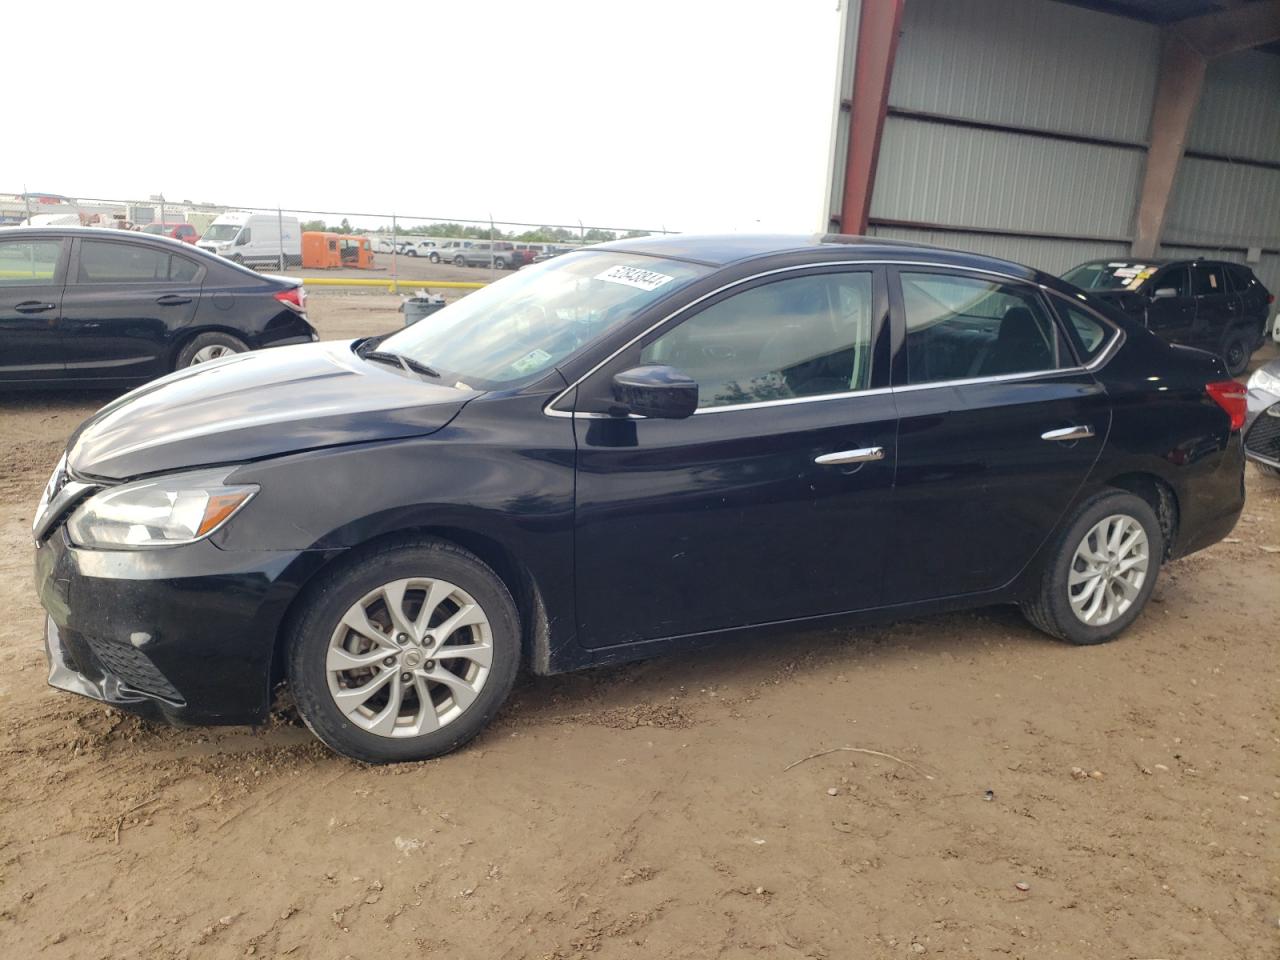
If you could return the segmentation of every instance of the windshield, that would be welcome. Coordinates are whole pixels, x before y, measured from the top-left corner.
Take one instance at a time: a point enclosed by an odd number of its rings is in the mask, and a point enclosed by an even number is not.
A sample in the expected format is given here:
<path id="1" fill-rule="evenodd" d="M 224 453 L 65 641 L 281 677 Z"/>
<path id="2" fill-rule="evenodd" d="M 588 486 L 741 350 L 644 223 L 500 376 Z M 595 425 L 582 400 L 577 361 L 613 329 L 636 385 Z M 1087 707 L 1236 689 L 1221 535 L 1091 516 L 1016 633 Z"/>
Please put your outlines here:
<path id="1" fill-rule="evenodd" d="M 1157 265 L 1138 262 L 1127 262 L 1113 261 L 1082 264 L 1063 275 L 1063 279 L 1087 290 L 1135 290 L 1156 271 Z"/>
<path id="2" fill-rule="evenodd" d="M 221 242 L 233 240 L 240 231 L 242 227 L 237 224 L 213 224 L 207 230 L 201 239 L 212 241 Z"/>
<path id="3" fill-rule="evenodd" d="M 475 388 L 493 389 L 540 375 L 579 349 L 633 316 L 639 310 L 711 271 L 709 267 L 672 260 L 600 251 L 574 254 L 523 269 L 456 302 L 381 342 L 378 350 L 397 353 L 441 371 Z"/>
<path id="4" fill-rule="evenodd" d="M 167 233 L 167 229 L 164 225 L 158 224 L 153 224 L 146 226 L 143 230 L 144 233 L 160 235 Z"/>

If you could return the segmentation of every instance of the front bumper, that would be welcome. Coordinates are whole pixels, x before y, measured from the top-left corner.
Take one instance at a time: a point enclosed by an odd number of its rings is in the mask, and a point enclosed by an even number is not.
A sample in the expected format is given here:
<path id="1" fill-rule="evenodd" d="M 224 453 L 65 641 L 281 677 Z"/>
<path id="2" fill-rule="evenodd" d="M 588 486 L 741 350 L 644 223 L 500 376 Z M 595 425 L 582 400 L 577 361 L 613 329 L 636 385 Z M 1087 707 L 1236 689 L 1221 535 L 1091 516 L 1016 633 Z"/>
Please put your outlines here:
<path id="1" fill-rule="evenodd" d="M 206 540 L 185 546 L 144 551 L 89 551 L 72 546 L 59 526 L 37 545 L 35 568 L 37 592 L 48 616 L 45 640 L 51 686 L 142 714 L 184 724 L 241 724 L 262 722 L 269 712 L 276 637 L 286 611 L 307 576 L 321 565 L 325 554 L 310 552 L 230 552 Z"/>
<path id="2" fill-rule="evenodd" d="M 1242 432 L 1244 436 L 1246 456 L 1253 461 L 1280 468 L 1280 396 L 1257 389 L 1250 389 L 1247 396 L 1248 408 L 1245 422 Z"/>

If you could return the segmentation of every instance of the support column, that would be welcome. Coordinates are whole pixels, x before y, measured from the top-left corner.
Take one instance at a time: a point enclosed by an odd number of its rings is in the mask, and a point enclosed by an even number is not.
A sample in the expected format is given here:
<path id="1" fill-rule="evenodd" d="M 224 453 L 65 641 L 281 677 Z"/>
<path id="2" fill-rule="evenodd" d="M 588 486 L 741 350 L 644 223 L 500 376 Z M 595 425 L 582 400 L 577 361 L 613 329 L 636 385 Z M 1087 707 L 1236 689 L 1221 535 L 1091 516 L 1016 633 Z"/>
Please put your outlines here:
<path id="1" fill-rule="evenodd" d="M 1165 35 L 1153 108 L 1150 139 L 1136 220 L 1132 254 L 1135 258 L 1149 258 L 1155 255 L 1159 244 L 1170 198 L 1192 119 L 1201 95 L 1206 69 L 1205 57 L 1174 32 Z"/>
<path id="2" fill-rule="evenodd" d="M 840 218 L 842 234 L 866 234 L 882 132 L 888 105 L 888 97 L 899 33 L 904 0 L 863 0 L 858 30 L 848 143 Z"/>

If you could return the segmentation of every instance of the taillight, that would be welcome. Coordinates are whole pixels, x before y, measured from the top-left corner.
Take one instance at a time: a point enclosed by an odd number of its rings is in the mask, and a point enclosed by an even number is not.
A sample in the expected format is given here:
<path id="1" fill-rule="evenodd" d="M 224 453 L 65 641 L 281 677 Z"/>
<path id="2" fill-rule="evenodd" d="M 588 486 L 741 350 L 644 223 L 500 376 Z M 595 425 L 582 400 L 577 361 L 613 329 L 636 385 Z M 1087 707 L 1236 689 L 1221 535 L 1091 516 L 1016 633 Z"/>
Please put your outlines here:
<path id="1" fill-rule="evenodd" d="M 1247 411 L 1247 387 L 1233 380 L 1228 380 L 1206 384 L 1205 388 L 1206 392 L 1230 417 L 1230 425 L 1233 432 L 1238 430 L 1243 426 Z"/>
<path id="2" fill-rule="evenodd" d="M 275 299 L 292 308 L 300 312 L 304 312 L 306 299 L 305 288 L 301 286 L 279 291 L 274 294 Z"/>

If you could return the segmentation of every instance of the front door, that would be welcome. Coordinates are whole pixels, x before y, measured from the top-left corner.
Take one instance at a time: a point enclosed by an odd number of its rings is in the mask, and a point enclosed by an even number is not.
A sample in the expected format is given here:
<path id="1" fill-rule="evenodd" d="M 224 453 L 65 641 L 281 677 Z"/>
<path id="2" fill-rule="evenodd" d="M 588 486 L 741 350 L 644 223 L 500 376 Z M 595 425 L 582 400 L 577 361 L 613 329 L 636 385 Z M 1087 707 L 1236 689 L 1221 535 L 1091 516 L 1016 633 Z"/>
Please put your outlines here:
<path id="1" fill-rule="evenodd" d="M 102 380 L 148 380 L 171 370 L 173 337 L 193 320 L 199 301 L 205 268 L 194 260 L 154 245 L 113 238 L 77 240 L 63 303 L 63 341 L 68 373 L 75 378 Z"/>
<path id="2" fill-rule="evenodd" d="M 1188 267 L 1182 263 L 1162 269 L 1144 285 L 1144 293 L 1151 295 L 1158 290 L 1174 290 L 1176 295 L 1150 299 L 1146 309 L 1147 326 L 1154 333 L 1169 342 L 1186 343 L 1191 339 L 1196 316 L 1196 302 L 1192 295 Z"/>
<path id="3" fill-rule="evenodd" d="M 900 420 L 892 547 L 885 575 L 885 603 L 903 603 L 979 593 L 1006 585 L 1022 570 L 1062 517 L 1100 453 L 1109 428 L 1110 408 L 1104 389 L 1078 362 L 1043 296 L 1031 285 L 974 274 L 903 267 L 891 285 L 896 319 L 905 339 L 894 366 L 895 394 Z"/>
<path id="4" fill-rule="evenodd" d="M 0 242 L 0 382 L 54 380 L 62 376 L 63 364 L 58 325 L 66 267 L 68 241 L 55 237 L 35 239 L 6 239 Z"/>
<path id="5" fill-rule="evenodd" d="M 891 503 L 897 414 L 888 387 L 887 302 L 882 271 L 846 267 L 747 283 L 651 333 L 582 384 L 577 397 L 576 577 L 579 636 L 586 647 L 601 647 L 872 607 L 880 601 L 884 544 L 891 538 Z M 699 382 L 699 412 L 684 420 L 609 417 L 611 377 L 625 368 L 652 364 L 673 367 Z"/>

